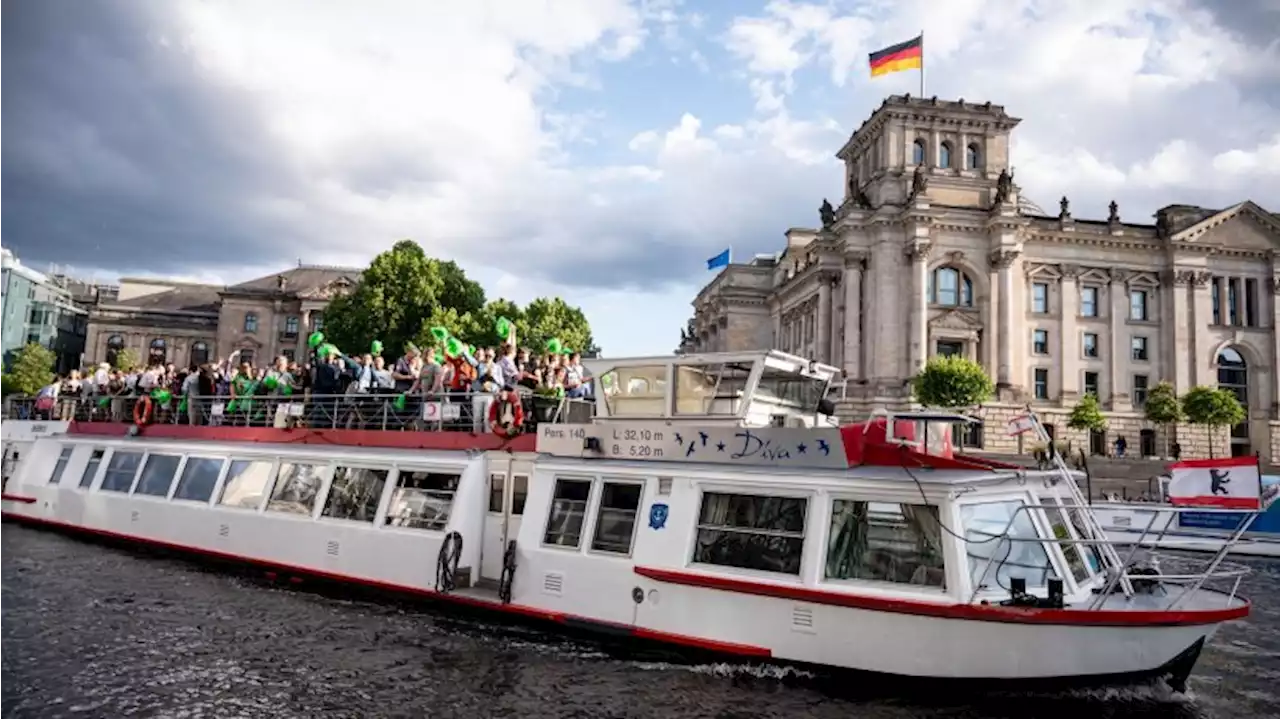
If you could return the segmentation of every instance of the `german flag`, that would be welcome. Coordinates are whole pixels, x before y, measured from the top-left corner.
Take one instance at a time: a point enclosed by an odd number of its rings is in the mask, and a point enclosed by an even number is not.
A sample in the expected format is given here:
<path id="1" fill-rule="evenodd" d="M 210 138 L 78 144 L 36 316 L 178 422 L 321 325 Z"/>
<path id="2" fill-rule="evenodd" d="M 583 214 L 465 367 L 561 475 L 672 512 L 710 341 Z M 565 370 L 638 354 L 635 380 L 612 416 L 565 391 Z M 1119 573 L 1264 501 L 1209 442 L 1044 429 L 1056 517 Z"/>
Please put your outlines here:
<path id="1" fill-rule="evenodd" d="M 923 34 L 912 39 L 886 48 L 869 55 L 869 64 L 872 78 L 886 74 L 913 69 L 922 69 Z"/>

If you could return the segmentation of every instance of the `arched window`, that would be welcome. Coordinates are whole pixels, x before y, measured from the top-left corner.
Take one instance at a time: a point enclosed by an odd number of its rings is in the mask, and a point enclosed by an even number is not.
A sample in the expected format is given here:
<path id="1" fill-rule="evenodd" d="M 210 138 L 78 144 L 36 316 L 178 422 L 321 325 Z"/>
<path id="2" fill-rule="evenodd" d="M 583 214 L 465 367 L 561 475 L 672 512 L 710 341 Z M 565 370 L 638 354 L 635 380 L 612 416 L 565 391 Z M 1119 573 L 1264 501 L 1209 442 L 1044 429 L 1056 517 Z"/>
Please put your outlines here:
<path id="1" fill-rule="evenodd" d="M 951 155 L 952 149 L 949 142 L 943 142 L 940 147 L 938 166 L 941 168 L 951 168 Z"/>
<path id="2" fill-rule="evenodd" d="M 971 279 L 958 269 L 951 267 L 940 267 L 930 274 L 929 302 L 937 305 L 971 307 L 973 304 L 973 285 Z"/>
<path id="3" fill-rule="evenodd" d="M 114 367 L 119 353 L 125 348 L 125 341 L 121 335 L 116 334 L 109 337 L 107 341 L 107 349 L 105 361 Z"/>
<path id="4" fill-rule="evenodd" d="M 198 341 L 192 344 L 190 355 L 190 364 L 202 365 L 209 362 L 209 352 L 208 345 L 202 341 Z"/>
<path id="5" fill-rule="evenodd" d="M 1226 347 L 1219 352 L 1216 359 L 1218 370 L 1218 383 L 1220 388 L 1231 391 L 1245 408 L 1249 408 L 1248 375 L 1248 366 L 1241 353 L 1232 347 Z M 1250 454 L 1249 428 L 1247 420 L 1231 428 L 1230 439 L 1232 456 L 1244 456 Z"/>
<path id="6" fill-rule="evenodd" d="M 970 143 L 966 149 L 965 164 L 965 169 L 972 170 L 978 170 L 981 162 L 981 155 L 979 147 L 976 143 Z"/>
<path id="7" fill-rule="evenodd" d="M 162 338 L 155 338 L 150 342 L 148 357 L 148 365 L 165 364 L 167 356 L 167 346 L 166 341 Z"/>
<path id="8" fill-rule="evenodd" d="M 926 146 L 923 139 L 916 139 L 913 144 L 913 164 L 918 165 L 923 165 L 925 162 L 926 150 Z"/>

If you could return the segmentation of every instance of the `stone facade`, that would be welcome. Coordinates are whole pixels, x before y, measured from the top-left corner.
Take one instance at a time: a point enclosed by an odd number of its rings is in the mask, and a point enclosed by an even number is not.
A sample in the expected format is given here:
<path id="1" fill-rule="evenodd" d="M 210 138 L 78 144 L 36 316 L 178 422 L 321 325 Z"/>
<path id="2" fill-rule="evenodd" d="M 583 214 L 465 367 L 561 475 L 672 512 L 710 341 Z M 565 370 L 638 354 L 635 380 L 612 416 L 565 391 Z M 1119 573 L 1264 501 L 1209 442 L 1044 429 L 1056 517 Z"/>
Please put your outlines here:
<path id="1" fill-rule="evenodd" d="M 699 294 L 683 351 L 747 350 L 774 347 L 842 367 L 847 383 L 841 410 L 858 416 L 877 406 L 899 407 L 910 404 L 909 380 L 932 355 L 960 354 L 981 362 L 997 381 L 998 396 L 983 412 L 987 420 L 980 442 L 986 450 L 1017 451 L 1019 440 L 1005 436 L 1004 421 L 1029 402 L 1054 429 L 1056 438 L 1108 451 L 1116 436 L 1125 436 L 1131 452 L 1164 453 L 1166 430 L 1144 421 L 1141 408 L 1147 389 L 1166 379 L 1182 394 L 1195 385 L 1228 386 L 1248 402 L 1249 420 L 1238 428 L 1216 432 L 1214 453 L 1254 453 L 1280 462 L 1280 381 L 1276 381 L 1280 354 L 1280 218 L 1248 200 L 1221 210 L 1178 205 L 1161 208 L 1151 224 L 1123 220 L 1114 202 L 1103 220 L 1076 218 L 1065 196 L 1052 216 L 1022 196 L 1008 165 L 1009 138 L 1019 121 L 1000 106 L 894 96 L 886 100 L 836 154 L 846 167 L 843 203 L 823 215 L 822 229 L 789 229 L 784 251 L 727 268 Z M 1109 418 L 1109 430 L 1099 437 L 1076 436 L 1066 428 L 1066 415 L 1086 392 L 1098 395 Z M 1208 455 L 1210 442 L 1204 429 L 1182 426 L 1168 434 L 1187 457 Z M 710 327 L 731 328 L 738 343 L 727 346 Z M 758 279 L 769 272 L 768 287 Z"/>
<path id="2" fill-rule="evenodd" d="M 86 364 L 112 360 L 118 350 L 131 348 L 144 363 L 151 358 L 180 365 L 225 359 L 237 350 L 243 359 L 261 364 L 276 356 L 303 357 L 306 352 L 306 338 L 311 331 L 322 327 L 324 310 L 333 298 L 350 291 L 360 279 L 360 269 L 301 265 L 281 273 L 230 286 L 195 284 L 153 279 L 122 279 L 117 296 L 101 299 L 91 308 L 86 350 Z"/>

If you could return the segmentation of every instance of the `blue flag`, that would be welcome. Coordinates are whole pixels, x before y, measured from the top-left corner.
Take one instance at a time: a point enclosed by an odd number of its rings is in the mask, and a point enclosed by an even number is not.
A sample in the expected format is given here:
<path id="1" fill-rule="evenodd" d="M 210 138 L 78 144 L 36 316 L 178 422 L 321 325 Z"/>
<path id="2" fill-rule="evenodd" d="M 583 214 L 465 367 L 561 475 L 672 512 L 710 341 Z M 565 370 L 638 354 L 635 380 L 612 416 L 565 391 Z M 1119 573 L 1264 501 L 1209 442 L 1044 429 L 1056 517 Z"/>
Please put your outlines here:
<path id="1" fill-rule="evenodd" d="M 713 270 L 722 267 L 727 267 L 730 263 L 730 249 L 725 249 L 724 251 L 713 257 L 707 260 L 707 270 Z"/>

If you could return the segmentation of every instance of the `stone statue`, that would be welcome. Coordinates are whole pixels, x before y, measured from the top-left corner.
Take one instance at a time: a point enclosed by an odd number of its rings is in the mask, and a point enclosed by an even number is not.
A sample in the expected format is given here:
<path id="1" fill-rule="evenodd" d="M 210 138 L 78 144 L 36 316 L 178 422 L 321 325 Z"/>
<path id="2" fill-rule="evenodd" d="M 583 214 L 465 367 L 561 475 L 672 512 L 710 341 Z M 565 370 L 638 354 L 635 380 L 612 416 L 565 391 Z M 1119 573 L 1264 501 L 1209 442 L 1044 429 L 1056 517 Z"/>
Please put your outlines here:
<path id="1" fill-rule="evenodd" d="M 869 197 L 862 188 L 858 188 L 853 195 L 853 200 L 856 207 L 863 209 L 873 209 L 871 201 Z"/>
<path id="2" fill-rule="evenodd" d="M 822 229 L 826 230 L 832 228 L 835 222 L 835 212 L 833 207 L 825 197 L 819 210 L 822 224 Z"/>
<path id="3" fill-rule="evenodd" d="M 996 183 L 996 193 L 993 204 L 996 206 L 1003 204 L 1009 200 L 1012 193 L 1012 177 L 1007 168 L 1001 170 Z"/>
<path id="4" fill-rule="evenodd" d="M 1116 201 L 1112 200 L 1109 205 L 1109 213 L 1108 222 L 1113 224 L 1121 222 L 1118 212 L 1118 204 Z"/>
<path id="5" fill-rule="evenodd" d="M 1059 217 L 1062 219 L 1066 219 L 1070 217 L 1069 206 L 1069 201 L 1067 197 L 1063 196 L 1060 201 L 1060 213 Z"/>
<path id="6" fill-rule="evenodd" d="M 913 173 L 911 189 L 911 197 L 914 198 L 927 189 L 927 178 L 924 173 L 923 167 L 918 165 Z"/>

